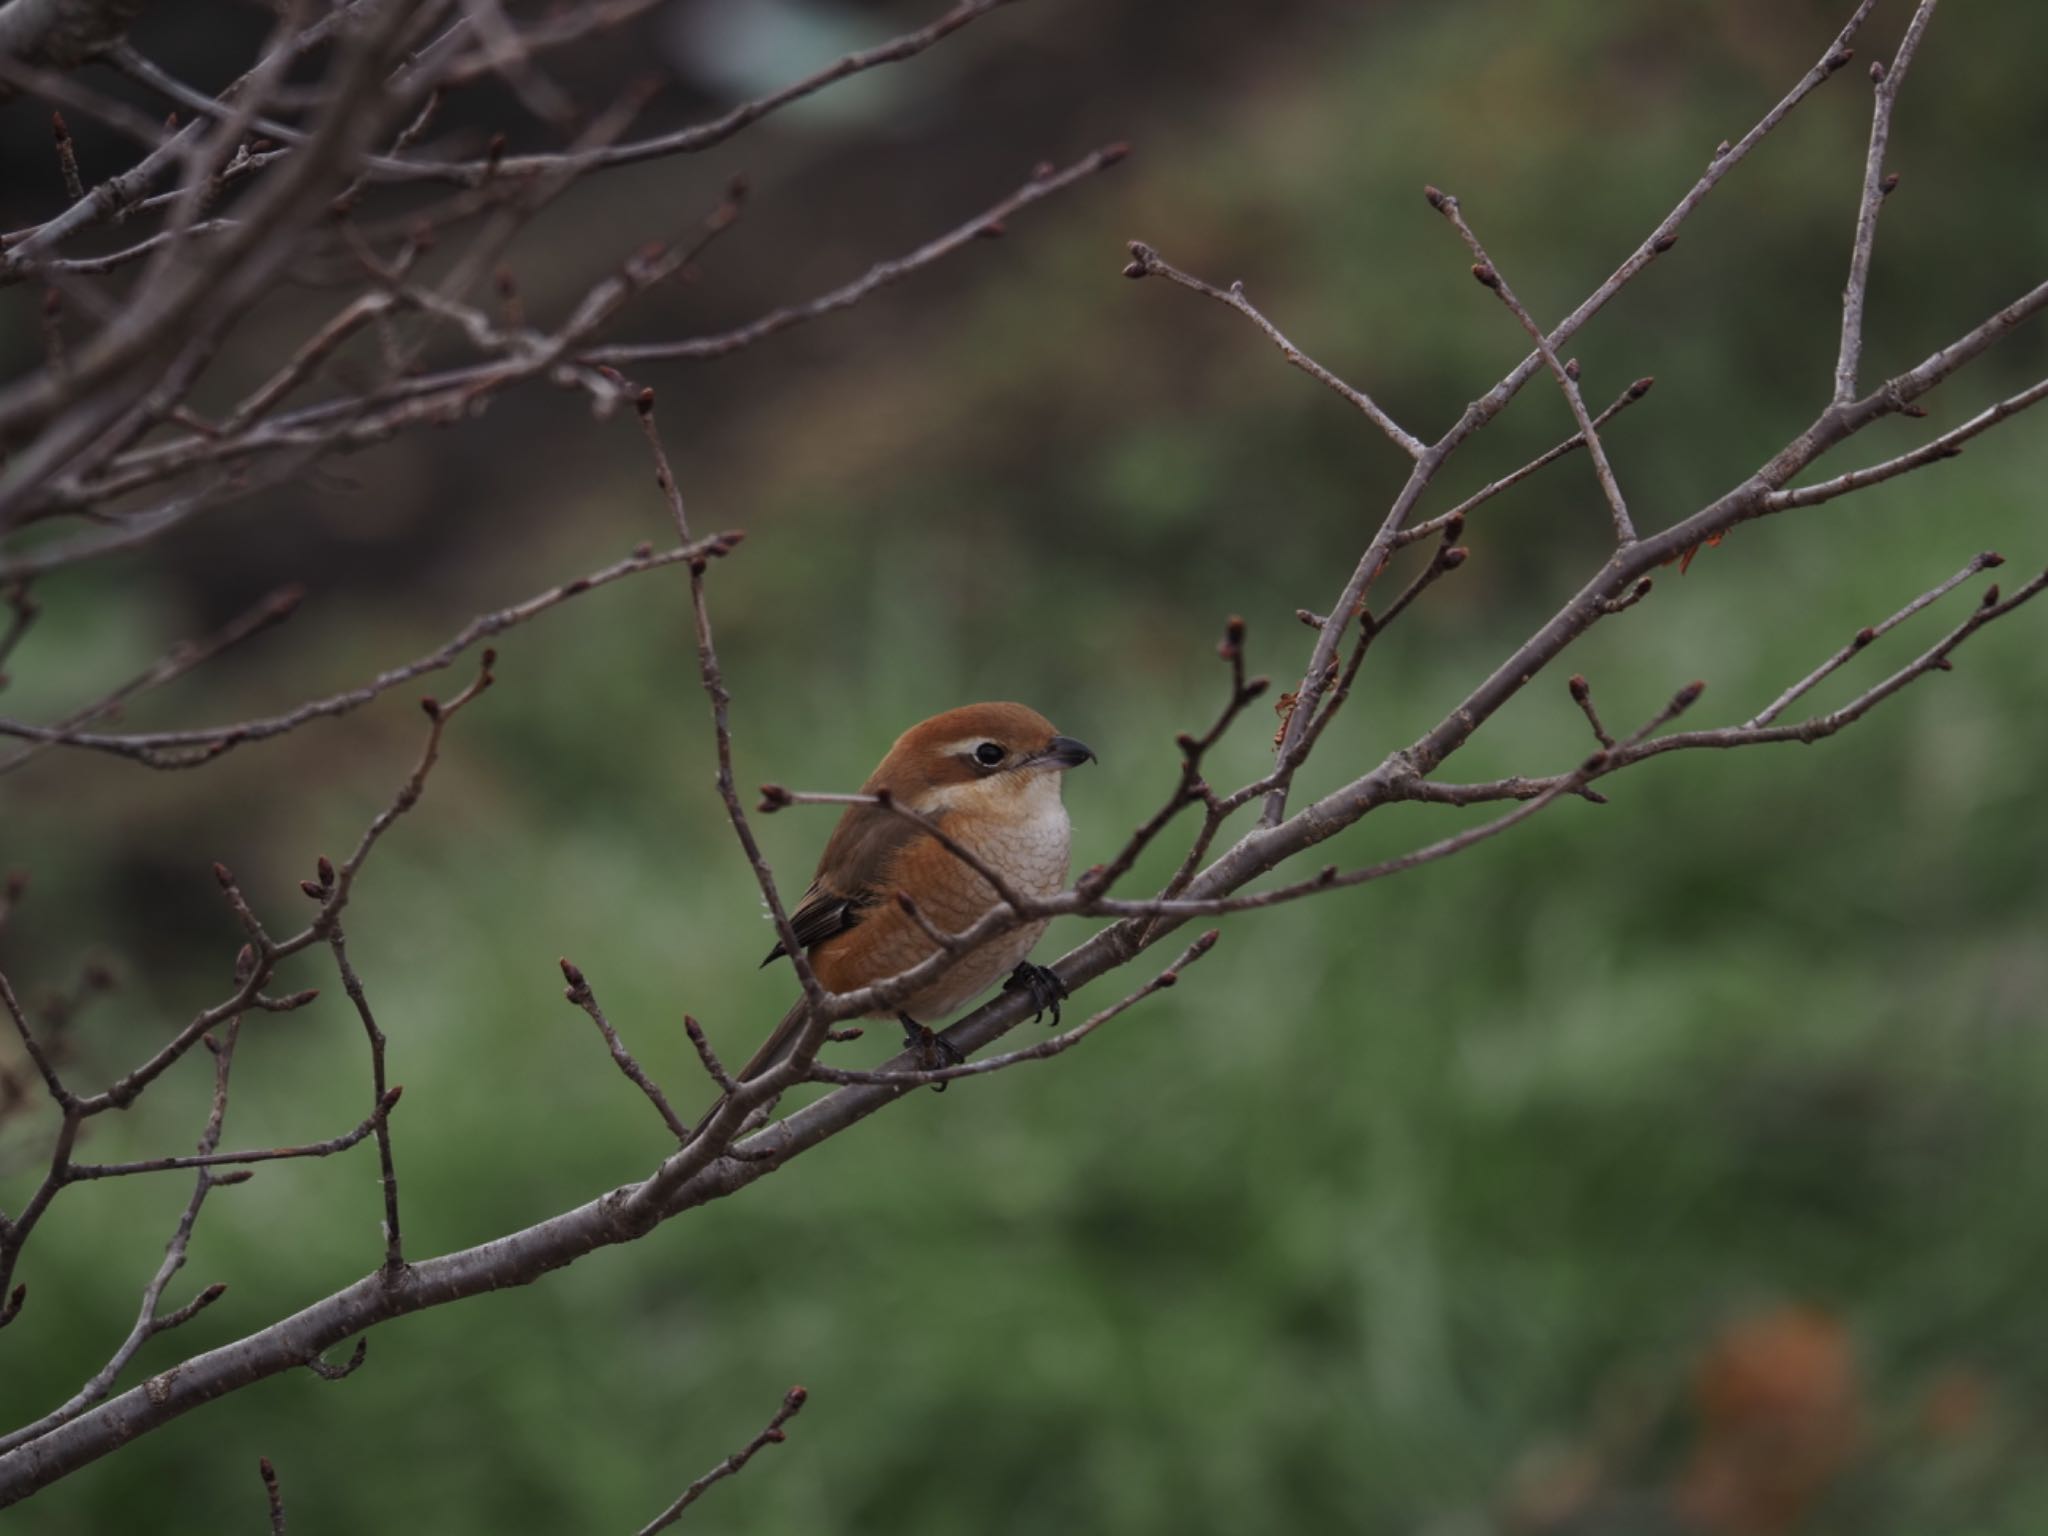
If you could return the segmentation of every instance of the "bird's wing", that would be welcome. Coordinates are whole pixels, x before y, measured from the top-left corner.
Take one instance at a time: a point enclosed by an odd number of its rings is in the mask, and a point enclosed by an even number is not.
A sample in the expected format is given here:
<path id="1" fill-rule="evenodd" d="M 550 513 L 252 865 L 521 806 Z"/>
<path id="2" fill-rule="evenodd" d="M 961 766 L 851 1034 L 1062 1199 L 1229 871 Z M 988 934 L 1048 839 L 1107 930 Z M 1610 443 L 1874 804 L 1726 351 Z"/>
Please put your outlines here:
<path id="1" fill-rule="evenodd" d="M 879 805 L 848 806 L 821 856 L 817 874 L 790 917 L 797 942 L 806 950 L 858 924 L 863 911 L 885 895 L 890 867 L 905 846 L 926 834 L 914 824 Z M 788 952 L 779 940 L 763 962 L 764 966 Z"/>

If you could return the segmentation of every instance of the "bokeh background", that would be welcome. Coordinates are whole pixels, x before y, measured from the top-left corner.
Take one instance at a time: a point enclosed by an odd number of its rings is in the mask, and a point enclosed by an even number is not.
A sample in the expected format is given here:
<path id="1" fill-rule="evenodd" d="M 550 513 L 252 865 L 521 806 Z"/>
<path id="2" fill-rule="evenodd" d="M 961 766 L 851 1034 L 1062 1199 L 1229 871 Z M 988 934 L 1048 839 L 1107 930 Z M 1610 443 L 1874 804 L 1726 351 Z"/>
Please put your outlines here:
<path id="1" fill-rule="evenodd" d="M 632 1530 L 806 1383 L 813 1404 L 779 1446 L 690 1517 L 724 1531 L 2035 1531 L 2048 1521 L 2048 1192 L 2043 612 L 2027 610 L 1848 734 L 1814 747 L 1665 757 L 1466 856 L 1366 890 L 1236 919 L 1198 971 L 1055 1065 L 919 1096 L 732 1200 L 532 1286 L 398 1322 L 345 1384 L 279 1378 L 175 1423 L 10 1513 L 9 1530 L 214 1532 L 261 1521 L 258 1455 L 278 1463 L 297 1530 Z M 619 334 L 689 335 L 830 286 L 994 201 L 1035 163 L 1128 137 L 1132 159 L 868 305 L 718 364 L 649 370 L 698 525 L 749 530 L 711 580 L 744 781 L 852 788 L 906 723 L 972 697 L 1028 699 L 1103 755 L 1069 785 L 1080 864 L 1104 857 L 1173 780 L 1172 734 L 1213 710 L 1222 617 L 1245 615 L 1255 669 L 1297 675 L 1310 641 L 1293 610 L 1328 605 L 1405 466 L 1378 434 L 1217 305 L 1118 275 L 1127 237 L 1250 295 L 1316 355 L 1429 436 L 1520 357 L 1523 344 L 1419 189 L 1450 187 L 1539 316 L 1574 304 L 1819 53 L 1848 0 L 1451 0 L 1363 5 L 1033 1 L 703 156 L 591 179 L 534 228 L 511 260 L 531 314 L 556 314 L 624 249 L 688 225 L 739 169 L 756 190 L 743 224 Z M 756 894 L 719 814 L 680 581 L 656 574 L 584 598 L 501 642 L 500 685 L 458 722 L 425 801 L 377 854 L 351 908 L 351 945 L 391 1039 L 407 1237 L 418 1254 L 479 1242 L 644 1172 L 661 1129 L 560 994 L 555 955 L 574 955 L 642 1059 L 687 1106 L 702 1096 L 682 1012 L 743 1053 L 787 1005 Z M 431 648 L 466 619 L 661 537 L 665 517 L 633 426 L 540 388 L 228 510 L 141 554 L 53 579 L 4 703 L 49 718 L 292 580 L 310 591 L 293 623 L 131 710 L 137 727 L 266 713 Z M 238 937 L 208 872 L 219 857 L 280 923 L 318 852 L 341 853 L 412 762 L 422 722 L 408 692 L 185 775 L 70 753 L 0 781 L 0 861 L 33 875 L 3 960 L 31 998 L 105 955 L 123 979 L 69 1029 L 71 1072 L 102 1080 L 220 993 Z M 1674 520 L 1774 451 L 1824 400 L 1870 100 L 1860 61 L 1815 94 L 1575 345 L 1596 403 L 1645 372 L 1659 383 L 1608 439 L 1642 524 Z M 1579 647 L 1455 760 L 1453 777 L 1557 770 L 1586 747 L 1562 670 L 1584 670 L 1612 722 L 1632 722 L 1697 676 L 1706 720 L 1741 720 L 1838 643 L 1990 547 L 2024 573 L 2048 558 L 2041 427 L 2025 418 L 1921 476 L 1738 533 Z M 1870 375 L 1906 366 L 2039 280 L 2047 242 L 2048 10 L 1945 7 L 1902 99 L 1871 305 Z M 1304 787 L 1339 783 L 1428 725 L 1575 586 L 1608 527 L 1587 462 L 1576 456 L 1477 516 L 1470 563 L 1391 633 Z M 212 1198 L 172 1300 L 220 1278 L 228 1297 L 140 1362 L 156 1370 L 353 1281 L 378 1254 L 374 1153 L 271 1169 Z M 118 1341 L 189 1186 L 170 1174 L 68 1194 L 29 1251 L 29 1309 L 0 1342 L 0 1418 L 25 1420 L 71 1393 Z M 916 4 L 680 3 L 562 69 L 585 101 L 650 68 L 673 79 L 653 121 L 688 120 L 923 17 Z M 317 1139 L 355 1122 L 368 1095 L 359 1031 L 337 987 L 309 960 L 316 1006 L 248 1027 L 227 1143 Z M 2048 346 L 2037 326 L 1828 469 L 1893 453 L 2041 375 Z M 1564 405 L 1540 380 L 1465 452 L 1434 509 L 1569 433 Z M 204 1113 L 196 1061 L 91 1142 L 95 1158 L 183 1151 Z M 201 82 L 219 83 L 265 23 L 255 12 L 195 28 L 163 11 L 136 40 Z M 36 110 L 17 102 L 3 120 L 7 223 L 49 214 L 62 195 Z M 1377 815 L 1330 851 L 1357 862 L 1459 824 L 1426 806 Z M 1845 698 L 1961 616 L 1977 586 L 1866 656 L 1820 699 Z M 829 826 L 823 810 L 766 821 L 769 856 L 799 886 Z M 47 1128 L 21 1113 L 0 1132 L 0 1199 L 23 1198 Z M 1265 761 L 1260 716 L 1221 755 L 1241 775 Z M 1858 54 L 1895 41 L 1910 6 L 1884 0 Z M 19 362 L 40 346 L 26 301 L 0 340 Z M 287 298 L 264 323 L 300 335 L 312 315 Z"/>

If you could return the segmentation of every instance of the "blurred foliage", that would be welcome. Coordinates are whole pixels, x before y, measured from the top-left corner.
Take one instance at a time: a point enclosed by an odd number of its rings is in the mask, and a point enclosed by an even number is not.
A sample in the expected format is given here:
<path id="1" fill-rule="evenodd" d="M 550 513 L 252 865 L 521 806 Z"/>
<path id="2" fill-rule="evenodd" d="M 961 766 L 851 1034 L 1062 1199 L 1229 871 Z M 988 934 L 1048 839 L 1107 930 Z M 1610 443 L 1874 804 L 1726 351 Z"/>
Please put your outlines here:
<path id="1" fill-rule="evenodd" d="M 2048 1258 L 2041 613 L 2024 612 L 1846 735 L 1816 747 L 1662 758 L 1466 857 L 1352 894 L 1239 918 L 1191 978 L 1053 1066 L 918 1097 L 733 1200 L 554 1277 L 385 1327 L 346 1384 L 279 1378 L 170 1426 L 40 1496 L 10 1529 L 214 1531 L 260 1519 L 259 1453 L 278 1463 L 297 1530 L 629 1530 L 763 1422 L 793 1380 L 814 1402 L 779 1446 L 691 1518 L 730 1531 L 1663 1530 L 1683 1512 L 1727 1530 L 2038 1532 L 2048 1520 L 2048 1359 L 2035 1288 Z M 1519 339 L 1418 192 L 1448 186 L 1539 316 L 1573 304 L 1816 56 L 1848 0 L 1095 7 L 1056 0 L 1004 12 L 924 59 L 909 119 L 772 121 L 711 162 L 656 165 L 584 186 L 517 262 L 533 313 L 552 313 L 656 216 L 683 219 L 742 165 L 761 195 L 694 287 L 659 298 L 639 334 L 706 326 L 824 286 L 986 203 L 1034 160 L 1128 135 L 1131 164 L 863 309 L 717 366 L 653 376 L 698 524 L 751 532 L 711 580 L 745 781 L 850 787 L 908 721 L 976 696 L 1029 699 L 1104 755 L 1070 785 L 1081 864 L 1103 857 L 1172 780 L 1172 738 L 1221 697 L 1211 643 L 1227 611 L 1248 616 L 1255 664 L 1286 677 L 1308 652 L 1293 609 L 1327 606 L 1404 467 L 1378 435 L 1216 305 L 1116 275 L 1124 237 L 1251 295 L 1295 338 L 1427 436 L 1520 356 Z M 351 946 L 393 1044 L 407 1237 L 418 1254 L 481 1241 L 636 1176 L 661 1152 L 660 1127 L 558 992 L 553 956 L 573 954 L 636 1051 L 687 1108 L 698 1096 L 684 1008 L 738 1052 L 786 1006 L 754 892 L 717 809 L 679 582 L 653 576 L 592 596 L 503 641 L 500 687 L 458 722 L 425 802 L 377 855 L 351 912 Z M 228 513 L 145 556 L 52 580 L 6 701 L 39 714 L 98 691 L 288 579 L 313 590 L 291 627 L 132 710 L 138 727 L 267 711 L 429 648 L 462 620 L 660 535 L 662 510 L 632 428 L 541 394 Z M 281 924 L 316 853 L 345 848 L 409 766 L 423 722 L 396 698 L 186 775 L 70 755 L 4 781 L 0 860 L 34 872 L 4 958 L 31 995 L 108 952 L 126 976 L 67 1036 L 74 1074 L 106 1076 L 222 990 L 237 938 L 206 867 L 224 858 Z M 1659 376 L 1609 441 L 1642 523 L 1657 527 L 1743 475 L 1823 401 L 1868 115 L 1860 67 L 1823 86 L 1578 343 L 1590 399 Z M 1990 546 L 2039 565 L 2044 438 L 2024 420 L 1919 477 L 1738 533 L 1571 653 L 1615 723 L 1704 677 L 1703 717 L 1741 719 L 1838 643 Z M 1872 376 L 1949 340 L 2041 276 L 2048 10 L 2002 5 L 1942 11 L 1902 100 L 1872 299 Z M 1340 782 L 1429 724 L 1573 587 L 1608 527 L 1585 459 L 1572 458 L 1477 516 L 1470 564 L 1393 631 L 1303 789 Z M 230 1294 L 142 1363 L 227 1341 L 362 1274 L 377 1254 L 375 1159 L 364 1149 L 217 1194 L 172 1299 L 219 1277 Z M 67 1195 L 30 1251 L 28 1311 L 0 1343 L 0 1419 L 40 1413 L 105 1359 L 187 1191 L 175 1175 Z M 327 1136 L 359 1118 L 368 1094 L 359 1030 L 335 986 L 312 1009 L 248 1026 L 227 1142 Z M 1558 769 L 1586 745 L 1560 676 L 1529 691 L 1454 762 L 1455 777 Z M 1880 458 L 2042 374 L 2038 326 L 1834 463 Z M 1436 508 L 1570 431 L 1541 380 L 1471 447 Z M 204 1109 L 196 1065 L 93 1139 L 95 1158 L 180 1150 Z M 1353 861 L 1443 832 L 1456 813 L 1408 807 L 1346 834 L 1329 856 Z M 1966 593 L 1863 658 L 1820 699 L 1845 697 L 1961 615 Z M 769 856 L 796 883 L 828 830 L 821 811 L 766 822 Z M 41 1133 L 17 1119 L 0 1145 L 7 1204 L 26 1188 Z M 1790 1469 L 1744 1472 L 1739 1448 L 1783 1436 L 1817 1448 Z M 1909 7 L 1886 0 L 1859 53 L 1888 49 Z M 1224 754 L 1239 774 L 1264 761 L 1257 719 Z M 1783 1482 L 1729 1503 L 1727 1477 Z"/>

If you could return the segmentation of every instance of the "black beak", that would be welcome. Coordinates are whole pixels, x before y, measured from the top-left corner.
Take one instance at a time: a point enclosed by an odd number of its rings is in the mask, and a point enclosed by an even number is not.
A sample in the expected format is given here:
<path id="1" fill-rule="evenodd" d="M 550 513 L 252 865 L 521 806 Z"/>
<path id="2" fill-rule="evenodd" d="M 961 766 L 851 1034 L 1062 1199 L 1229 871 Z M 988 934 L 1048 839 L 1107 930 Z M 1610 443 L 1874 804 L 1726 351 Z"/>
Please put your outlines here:
<path id="1" fill-rule="evenodd" d="M 1084 743 L 1076 739 L 1062 735 L 1056 735 L 1044 752 L 1040 754 L 1042 758 L 1055 762 L 1063 768 L 1074 768 L 1085 762 L 1095 760 L 1096 754 Z"/>

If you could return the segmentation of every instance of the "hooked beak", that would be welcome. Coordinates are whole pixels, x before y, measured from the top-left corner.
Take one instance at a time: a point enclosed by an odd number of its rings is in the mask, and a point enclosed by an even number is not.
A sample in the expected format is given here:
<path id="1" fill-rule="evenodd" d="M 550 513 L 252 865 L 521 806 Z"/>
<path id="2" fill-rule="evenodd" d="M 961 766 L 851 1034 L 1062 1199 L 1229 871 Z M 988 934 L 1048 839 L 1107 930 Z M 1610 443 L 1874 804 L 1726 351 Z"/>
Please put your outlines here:
<path id="1" fill-rule="evenodd" d="M 1048 746 L 1040 755 L 1041 759 L 1055 763 L 1063 769 L 1071 769 L 1085 762 L 1095 760 L 1096 755 L 1091 748 L 1077 739 L 1057 734 Z"/>

